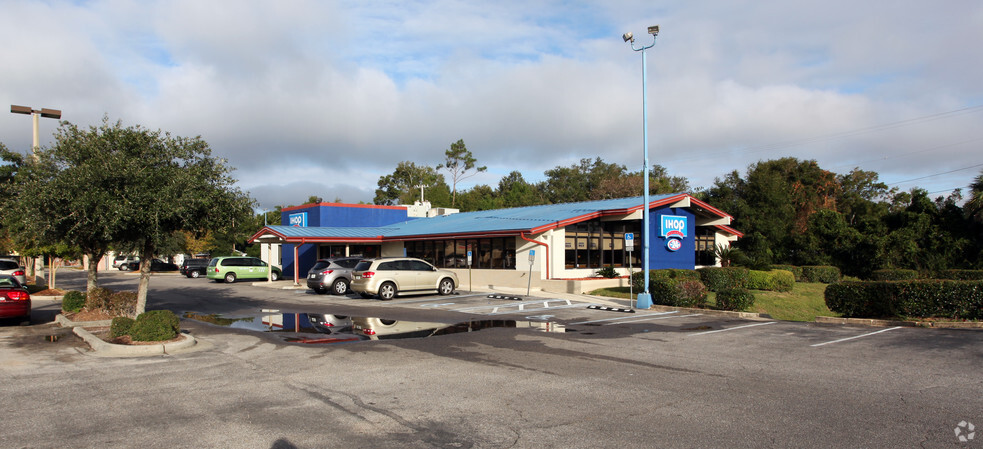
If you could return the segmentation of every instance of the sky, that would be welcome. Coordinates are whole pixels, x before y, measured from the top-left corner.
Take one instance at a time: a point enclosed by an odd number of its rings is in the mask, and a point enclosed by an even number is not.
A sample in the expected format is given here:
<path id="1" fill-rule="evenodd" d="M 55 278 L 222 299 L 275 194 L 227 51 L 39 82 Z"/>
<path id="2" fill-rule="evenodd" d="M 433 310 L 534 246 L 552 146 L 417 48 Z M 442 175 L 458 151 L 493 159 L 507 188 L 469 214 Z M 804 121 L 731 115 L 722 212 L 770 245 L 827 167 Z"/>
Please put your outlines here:
<path id="1" fill-rule="evenodd" d="M 648 25 L 661 25 L 653 46 L 646 50 L 649 160 L 701 189 L 736 169 L 742 176 L 754 162 L 785 157 L 814 160 L 824 169 L 843 174 L 855 168 L 878 172 L 881 181 L 903 190 L 920 187 L 939 197 L 967 187 L 983 170 L 983 5 L 979 0 L 913 1 L 904 0 L 502 1 L 141 0 L 45 1 L 0 0 L 0 26 L 6 37 L 0 60 L 0 102 L 62 111 L 62 120 L 81 126 L 98 126 L 104 118 L 189 137 L 200 136 L 232 167 L 239 186 L 257 201 L 257 210 L 304 203 L 312 194 L 328 201 L 371 202 L 379 179 L 404 161 L 435 167 L 459 138 L 487 170 L 461 182 L 459 191 L 482 183 L 495 188 L 502 177 L 517 169 L 529 183 L 544 180 L 546 170 L 596 158 L 637 171 L 643 167 L 642 54 L 621 39 L 630 30 L 638 47 L 653 44 Z M 28 115 L 0 114 L 0 142 L 15 151 L 30 151 L 32 126 Z M 41 118 L 40 145 L 51 145 L 59 121 Z"/>

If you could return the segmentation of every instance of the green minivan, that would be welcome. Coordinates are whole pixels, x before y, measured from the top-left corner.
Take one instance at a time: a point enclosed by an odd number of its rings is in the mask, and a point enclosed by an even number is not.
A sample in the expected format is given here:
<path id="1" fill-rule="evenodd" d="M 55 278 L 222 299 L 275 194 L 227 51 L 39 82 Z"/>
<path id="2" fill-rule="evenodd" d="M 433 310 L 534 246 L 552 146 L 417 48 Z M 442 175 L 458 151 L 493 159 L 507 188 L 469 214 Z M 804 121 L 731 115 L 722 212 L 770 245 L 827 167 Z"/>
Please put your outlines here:
<path id="1" fill-rule="evenodd" d="M 228 257 L 220 257 L 212 258 L 209 263 L 206 270 L 206 277 L 210 279 L 232 283 L 239 279 L 267 279 L 268 275 L 268 264 L 260 259 L 254 257 L 234 256 Z M 270 277 L 274 282 L 280 278 L 281 272 L 279 268 L 273 266 L 273 271 Z"/>

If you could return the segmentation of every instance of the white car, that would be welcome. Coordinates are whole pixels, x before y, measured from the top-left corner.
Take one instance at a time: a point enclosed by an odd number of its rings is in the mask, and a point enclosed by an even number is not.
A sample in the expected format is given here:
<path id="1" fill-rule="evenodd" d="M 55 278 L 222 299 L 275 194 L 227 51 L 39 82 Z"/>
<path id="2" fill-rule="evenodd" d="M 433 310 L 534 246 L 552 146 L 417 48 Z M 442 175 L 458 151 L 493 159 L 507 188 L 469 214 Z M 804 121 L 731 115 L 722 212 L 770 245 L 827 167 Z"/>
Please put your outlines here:
<path id="1" fill-rule="evenodd" d="M 12 276 L 22 285 L 27 285 L 25 268 L 17 261 L 6 259 L 0 259 L 0 274 Z"/>

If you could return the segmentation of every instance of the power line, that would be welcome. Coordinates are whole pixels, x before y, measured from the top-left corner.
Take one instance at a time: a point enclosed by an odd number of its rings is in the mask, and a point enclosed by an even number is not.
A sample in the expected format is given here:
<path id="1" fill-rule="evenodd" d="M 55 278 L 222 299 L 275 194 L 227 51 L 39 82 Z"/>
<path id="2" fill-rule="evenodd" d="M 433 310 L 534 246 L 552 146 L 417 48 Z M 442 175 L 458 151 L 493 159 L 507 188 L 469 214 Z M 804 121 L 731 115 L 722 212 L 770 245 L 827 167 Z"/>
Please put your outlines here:
<path id="1" fill-rule="evenodd" d="M 919 180 L 942 175 L 970 169 L 983 166 L 983 163 L 952 170 L 945 172 L 933 174 L 911 179 L 889 183 L 886 185 L 894 185 Z"/>

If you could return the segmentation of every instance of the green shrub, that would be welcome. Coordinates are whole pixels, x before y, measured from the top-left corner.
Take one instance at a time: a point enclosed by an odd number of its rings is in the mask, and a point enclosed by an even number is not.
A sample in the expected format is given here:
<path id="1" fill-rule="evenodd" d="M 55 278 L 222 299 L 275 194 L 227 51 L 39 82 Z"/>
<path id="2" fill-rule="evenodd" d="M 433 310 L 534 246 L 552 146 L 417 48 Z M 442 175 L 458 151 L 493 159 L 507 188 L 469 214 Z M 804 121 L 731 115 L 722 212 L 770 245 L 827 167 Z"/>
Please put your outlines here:
<path id="1" fill-rule="evenodd" d="M 73 290 L 66 292 L 62 300 L 62 311 L 72 313 L 80 311 L 85 305 L 86 299 L 86 294 L 80 291 Z"/>
<path id="2" fill-rule="evenodd" d="M 832 266 L 801 266 L 803 272 L 802 276 L 803 282 L 834 283 L 840 281 L 841 274 L 839 268 Z"/>
<path id="3" fill-rule="evenodd" d="M 112 321 L 110 329 L 110 338 L 117 338 L 129 334 L 135 322 L 134 319 L 127 317 L 115 317 Z"/>
<path id="4" fill-rule="evenodd" d="M 730 288 L 744 288 L 748 285 L 749 279 L 749 269 L 742 267 L 705 267 L 697 270 L 701 281 L 711 291 L 718 291 Z"/>
<path id="5" fill-rule="evenodd" d="M 772 290 L 769 288 L 771 279 L 769 272 L 754 270 L 750 270 L 748 274 L 748 281 L 746 288 L 754 290 Z"/>
<path id="6" fill-rule="evenodd" d="M 941 270 L 935 277 L 939 279 L 954 280 L 983 280 L 983 270 L 972 270 L 951 269 L 947 270 Z"/>
<path id="7" fill-rule="evenodd" d="M 770 290 L 780 292 L 789 292 L 794 288 L 795 280 L 794 274 L 790 271 L 781 269 L 774 269 L 769 272 L 770 276 Z"/>
<path id="8" fill-rule="evenodd" d="M 745 311 L 754 305 L 755 298 L 752 292 L 744 288 L 728 288 L 717 292 L 716 301 L 718 308 L 723 310 L 740 311 Z"/>
<path id="9" fill-rule="evenodd" d="M 832 310 L 848 317 L 879 318 L 912 317 L 923 318 L 943 318 L 976 320 L 983 319 L 983 281 L 921 280 L 845 282 L 828 286 L 825 292 L 826 305 Z"/>
<path id="10" fill-rule="evenodd" d="M 678 307 L 705 307 L 707 303 L 707 289 L 700 281 L 687 279 L 659 278 L 650 281 L 650 291 L 653 303 L 663 305 Z"/>
<path id="11" fill-rule="evenodd" d="M 674 279 L 679 280 L 691 280 L 700 281 L 699 275 L 695 270 L 679 269 L 659 269 L 649 271 L 649 291 L 652 292 L 652 283 L 656 280 Z M 631 274 L 631 282 L 635 290 L 639 291 L 643 291 L 644 275 L 644 270 Z"/>
<path id="12" fill-rule="evenodd" d="M 905 269 L 880 269 L 872 272 L 871 279 L 877 281 L 902 280 L 918 279 L 919 278 L 917 270 Z"/>
<path id="13" fill-rule="evenodd" d="M 792 273 L 794 277 L 794 281 L 802 281 L 803 273 L 802 268 L 797 266 L 791 265 L 770 265 L 771 270 L 783 270 L 788 271 Z"/>
<path id="14" fill-rule="evenodd" d="M 612 266 L 608 266 L 597 270 L 595 274 L 600 277 L 607 278 L 609 279 L 618 277 L 618 273 Z"/>
<path id="15" fill-rule="evenodd" d="M 175 338 L 180 330 L 180 325 L 178 317 L 172 312 L 168 310 L 153 310 L 140 314 L 135 321 L 131 329 L 129 334 L 134 341 L 163 341 Z"/>

